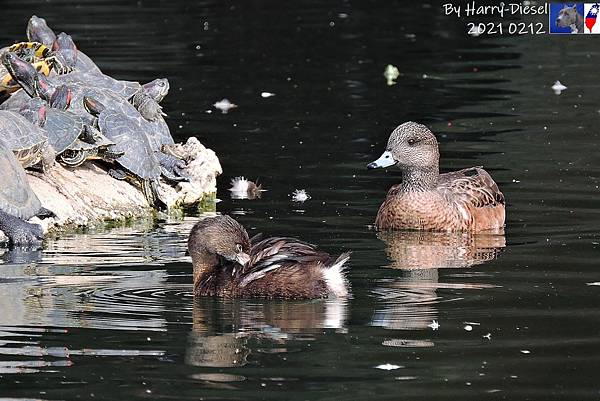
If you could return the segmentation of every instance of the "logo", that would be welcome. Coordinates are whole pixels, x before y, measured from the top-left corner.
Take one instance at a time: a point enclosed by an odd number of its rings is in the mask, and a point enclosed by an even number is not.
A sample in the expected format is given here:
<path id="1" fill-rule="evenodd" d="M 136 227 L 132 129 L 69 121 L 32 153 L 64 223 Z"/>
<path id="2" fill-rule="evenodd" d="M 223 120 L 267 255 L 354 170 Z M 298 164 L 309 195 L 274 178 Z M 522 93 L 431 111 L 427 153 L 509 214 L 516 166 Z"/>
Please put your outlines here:
<path id="1" fill-rule="evenodd" d="M 585 34 L 600 34 L 600 23 L 597 23 L 597 17 L 600 10 L 600 3 L 584 3 L 585 23 Z"/>
<path id="2" fill-rule="evenodd" d="M 552 3 L 550 6 L 550 18 L 549 22 L 551 34 L 577 34 L 590 33 L 584 31 L 584 14 L 584 3 Z M 595 21 L 595 16 L 593 18 Z"/>

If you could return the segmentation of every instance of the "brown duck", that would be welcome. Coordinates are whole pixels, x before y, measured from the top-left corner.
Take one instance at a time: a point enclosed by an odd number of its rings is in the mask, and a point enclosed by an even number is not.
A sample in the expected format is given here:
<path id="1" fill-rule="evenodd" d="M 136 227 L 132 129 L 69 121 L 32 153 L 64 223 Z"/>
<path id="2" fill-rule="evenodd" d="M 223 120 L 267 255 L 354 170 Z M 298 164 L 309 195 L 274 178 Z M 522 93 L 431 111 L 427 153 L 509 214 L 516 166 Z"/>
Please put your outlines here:
<path id="1" fill-rule="evenodd" d="M 334 259 L 328 254 L 318 250 L 313 246 L 293 238 L 277 237 L 262 239 L 258 235 L 250 239 L 245 229 L 236 221 L 228 216 L 218 216 L 202 219 L 191 230 L 188 241 L 188 249 L 192 259 L 193 268 L 194 294 L 201 296 L 252 297 L 302 299 L 325 298 L 330 296 L 343 297 L 348 296 L 348 285 L 344 270 L 350 254 L 345 253 Z"/>
<path id="2" fill-rule="evenodd" d="M 385 200 L 378 211 L 375 224 L 380 229 L 408 229 L 442 231 L 478 231 L 501 229 L 505 222 L 505 201 L 504 196 L 490 175 L 480 166 L 442 174 L 439 173 L 439 156 L 438 143 L 432 132 L 426 126 L 413 122 L 406 122 L 397 127 L 390 135 L 386 150 L 381 157 L 367 166 L 369 169 L 380 168 L 398 165 L 402 172 L 402 182 L 390 189 Z"/>

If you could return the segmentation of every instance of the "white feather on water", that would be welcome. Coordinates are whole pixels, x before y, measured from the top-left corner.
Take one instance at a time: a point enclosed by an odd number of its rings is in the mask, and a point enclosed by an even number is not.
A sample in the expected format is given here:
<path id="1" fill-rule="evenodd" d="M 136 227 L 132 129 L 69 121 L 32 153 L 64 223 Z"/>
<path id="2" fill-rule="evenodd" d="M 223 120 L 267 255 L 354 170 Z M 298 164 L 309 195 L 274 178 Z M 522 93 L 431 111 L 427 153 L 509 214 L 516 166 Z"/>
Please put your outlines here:
<path id="1" fill-rule="evenodd" d="M 295 202 L 304 202 L 312 197 L 303 189 L 299 189 L 301 190 L 296 189 L 292 194 L 292 200 Z"/>
<path id="2" fill-rule="evenodd" d="M 566 90 L 567 88 L 567 87 L 557 80 L 552 87 L 551 87 L 554 92 L 556 95 L 560 95 L 562 91 Z"/>
<path id="3" fill-rule="evenodd" d="M 213 106 L 218 109 L 222 111 L 223 114 L 226 114 L 230 110 L 237 107 L 237 105 L 231 102 L 227 99 L 226 98 L 221 100 L 214 103 Z"/>
<path id="4" fill-rule="evenodd" d="M 240 176 L 232 179 L 230 183 L 231 184 L 231 188 L 229 188 L 229 191 L 234 192 L 247 192 L 249 188 L 249 181 L 242 176 Z"/>

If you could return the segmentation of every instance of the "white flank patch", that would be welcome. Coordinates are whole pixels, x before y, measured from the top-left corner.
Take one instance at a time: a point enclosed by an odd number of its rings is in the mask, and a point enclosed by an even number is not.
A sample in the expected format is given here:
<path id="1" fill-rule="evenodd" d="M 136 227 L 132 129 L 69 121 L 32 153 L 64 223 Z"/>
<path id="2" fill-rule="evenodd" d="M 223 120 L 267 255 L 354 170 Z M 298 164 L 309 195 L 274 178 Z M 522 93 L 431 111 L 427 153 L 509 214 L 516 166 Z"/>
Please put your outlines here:
<path id="1" fill-rule="evenodd" d="M 466 207 L 462 204 L 458 202 L 455 203 L 459 210 L 462 217 L 464 221 L 470 221 L 470 216 L 469 212 Z"/>
<path id="2" fill-rule="evenodd" d="M 311 198 L 309 194 L 303 189 L 298 190 L 298 189 L 291 194 L 292 198 L 293 201 L 302 203 Z"/>
<path id="3" fill-rule="evenodd" d="M 266 98 L 270 97 L 275 96 L 275 94 L 270 92 L 262 92 L 261 95 L 261 97 Z"/>
<path id="4" fill-rule="evenodd" d="M 236 177 L 231 180 L 230 185 L 231 183 L 231 188 L 229 188 L 229 191 L 236 192 L 246 192 L 248 191 L 249 181 L 242 176 L 238 177 Z"/>
<path id="5" fill-rule="evenodd" d="M 349 260 L 350 256 L 348 253 L 346 256 L 338 259 L 334 265 L 327 267 L 323 270 L 323 276 L 326 283 L 331 293 L 338 297 L 348 297 L 348 287 L 346 278 L 344 272 L 345 268 L 344 264 Z"/>

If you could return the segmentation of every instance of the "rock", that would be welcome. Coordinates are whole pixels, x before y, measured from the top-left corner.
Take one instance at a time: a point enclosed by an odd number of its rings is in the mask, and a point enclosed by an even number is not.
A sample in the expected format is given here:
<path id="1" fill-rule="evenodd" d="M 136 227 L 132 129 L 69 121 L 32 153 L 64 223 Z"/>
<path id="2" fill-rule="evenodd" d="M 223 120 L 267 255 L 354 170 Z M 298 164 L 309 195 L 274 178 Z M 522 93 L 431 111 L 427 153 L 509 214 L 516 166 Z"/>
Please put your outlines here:
<path id="1" fill-rule="evenodd" d="M 178 143 L 178 144 L 166 146 L 163 150 L 186 161 L 188 166 L 184 171 L 190 176 L 190 182 L 181 182 L 175 187 L 162 182 L 159 192 L 162 200 L 167 204 L 169 208 L 178 207 L 186 205 L 192 205 L 201 201 L 207 193 L 206 188 L 212 188 L 211 193 L 216 193 L 216 177 L 223 172 L 215 152 L 205 147 L 194 137 L 190 137 L 185 144 Z"/>
<path id="2" fill-rule="evenodd" d="M 48 172 L 42 173 L 27 171 L 30 185 L 44 207 L 53 211 L 57 217 L 41 220 L 35 216 L 30 222 L 42 225 L 45 233 L 67 226 L 87 226 L 110 220 L 120 220 L 152 214 L 153 210 L 147 202 L 140 189 L 129 182 L 116 180 L 108 175 L 104 170 L 90 161 L 77 168 L 66 168 L 57 163 Z M 201 202 L 204 198 L 213 196 L 216 192 L 216 177 L 223 172 L 215 153 L 201 144 L 195 137 L 190 137 L 186 143 L 173 145 L 173 153 L 187 161 L 185 172 L 190 176 L 190 182 L 179 183 L 175 188 L 161 179 L 159 193 L 169 209 L 192 206 Z M 6 239 L 0 231 L 0 241 Z"/>

